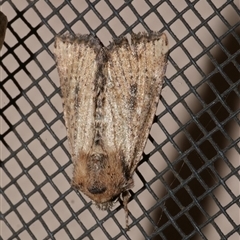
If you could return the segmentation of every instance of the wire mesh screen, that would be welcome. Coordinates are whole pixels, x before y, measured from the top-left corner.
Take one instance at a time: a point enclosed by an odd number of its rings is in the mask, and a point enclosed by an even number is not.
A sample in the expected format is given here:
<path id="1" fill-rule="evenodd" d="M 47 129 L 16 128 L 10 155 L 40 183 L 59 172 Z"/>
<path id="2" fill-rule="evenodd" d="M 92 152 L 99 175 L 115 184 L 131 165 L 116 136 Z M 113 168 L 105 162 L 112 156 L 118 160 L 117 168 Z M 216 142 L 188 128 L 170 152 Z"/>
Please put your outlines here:
<path id="1" fill-rule="evenodd" d="M 24 0 L 20 1 L 2 0 L 1 10 L 8 18 L 8 26 L 4 45 L 1 54 L 1 234 L 0 239 L 178 239 L 239 239 L 239 122 L 238 115 L 239 111 L 240 29 L 238 0 L 137 0 L 133 1 L 93 0 L 72 1 L 54 0 Z M 58 75 L 52 51 L 55 36 L 66 32 L 96 35 L 106 47 L 113 38 L 150 30 L 166 32 L 169 40 L 170 50 L 164 86 L 157 111 L 143 156 L 134 175 L 134 185 L 128 207 L 130 211 L 130 231 L 125 231 L 125 215 L 121 202 L 117 202 L 111 211 L 100 211 L 91 203 L 90 199 L 71 188 L 72 162 L 69 154 L 63 117 Z"/>

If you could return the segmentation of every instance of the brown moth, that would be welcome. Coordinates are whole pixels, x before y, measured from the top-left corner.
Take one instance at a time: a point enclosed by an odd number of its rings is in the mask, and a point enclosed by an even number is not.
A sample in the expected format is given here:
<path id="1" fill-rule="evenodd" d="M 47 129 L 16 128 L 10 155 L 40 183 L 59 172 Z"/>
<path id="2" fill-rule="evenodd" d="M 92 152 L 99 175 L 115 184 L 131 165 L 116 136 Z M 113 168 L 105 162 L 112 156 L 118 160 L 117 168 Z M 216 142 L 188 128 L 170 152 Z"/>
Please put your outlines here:
<path id="1" fill-rule="evenodd" d="M 88 35 L 81 35 L 75 36 L 65 35 L 56 37 L 55 44 L 55 54 L 60 81 L 63 103 L 63 108 L 68 140 L 74 167 L 72 183 L 73 187 L 79 190 L 91 198 L 98 207 L 103 210 L 110 209 L 115 201 L 121 196 L 126 214 L 126 224 L 128 228 L 128 211 L 127 206 L 129 195 L 128 190 L 133 187 L 133 173 L 140 159 L 145 146 L 156 110 L 163 83 L 163 78 L 166 70 L 168 43 L 166 34 L 157 32 L 132 34 L 131 46 L 126 38 L 115 39 L 108 47 L 104 47 L 98 38 Z"/>
<path id="2" fill-rule="evenodd" d="M 8 21 L 6 16 L 1 12 L 0 13 L 0 51 L 2 47 L 4 41 L 5 35 L 6 30 Z"/>

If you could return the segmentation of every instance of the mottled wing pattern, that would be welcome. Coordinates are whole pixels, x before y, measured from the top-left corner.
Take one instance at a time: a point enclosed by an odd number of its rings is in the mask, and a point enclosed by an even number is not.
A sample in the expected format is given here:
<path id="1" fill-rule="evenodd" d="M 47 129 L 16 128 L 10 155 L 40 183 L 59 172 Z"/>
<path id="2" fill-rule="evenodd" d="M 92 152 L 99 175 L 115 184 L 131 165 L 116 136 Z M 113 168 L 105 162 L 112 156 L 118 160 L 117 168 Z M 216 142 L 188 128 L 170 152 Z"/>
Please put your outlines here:
<path id="1" fill-rule="evenodd" d="M 95 85 L 96 73 L 97 69 L 96 56 L 99 51 L 102 47 L 98 39 L 86 35 L 82 35 L 74 37 L 68 35 L 64 35 L 56 38 L 55 45 L 55 54 L 60 78 L 61 90 L 62 94 L 64 115 L 68 138 L 69 141 L 71 154 L 74 162 L 78 161 L 78 155 L 81 151 L 85 152 L 89 152 L 93 144 L 94 138 L 94 128 L 95 120 L 94 120 L 96 96 Z"/>
<path id="2" fill-rule="evenodd" d="M 108 60 L 106 68 L 107 73 L 106 92 L 106 119 L 112 119 L 108 124 L 113 126 L 106 129 L 106 135 L 114 136 L 114 139 L 106 139 L 106 145 L 114 146 L 115 149 L 124 155 L 125 160 L 132 174 L 136 166 L 139 161 L 146 143 L 156 109 L 163 83 L 163 77 L 165 73 L 166 67 L 168 47 L 167 38 L 165 34 L 161 33 L 151 33 L 150 35 L 142 34 L 132 35 L 132 45 L 130 46 L 126 38 L 113 42 L 108 49 Z M 114 128 L 115 133 L 107 132 Z"/>

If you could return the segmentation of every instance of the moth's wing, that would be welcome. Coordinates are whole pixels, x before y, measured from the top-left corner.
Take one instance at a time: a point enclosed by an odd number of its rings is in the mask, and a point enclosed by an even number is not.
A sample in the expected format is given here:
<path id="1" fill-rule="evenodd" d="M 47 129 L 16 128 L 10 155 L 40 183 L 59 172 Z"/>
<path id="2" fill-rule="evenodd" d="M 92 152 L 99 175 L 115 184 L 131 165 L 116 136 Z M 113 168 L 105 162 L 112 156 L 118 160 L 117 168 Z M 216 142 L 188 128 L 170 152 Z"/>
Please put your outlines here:
<path id="1" fill-rule="evenodd" d="M 74 37 L 68 35 L 64 35 L 55 39 L 55 56 L 60 79 L 61 90 L 63 102 L 63 107 L 65 122 L 67 130 L 67 135 L 73 160 L 76 161 L 80 151 L 88 152 L 92 145 L 94 137 L 94 123 L 95 103 L 96 95 L 94 90 L 95 86 L 95 77 L 97 69 L 96 56 L 102 47 L 98 39 L 86 35 L 82 35 Z"/>
<path id="2" fill-rule="evenodd" d="M 106 104 L 108 105 L 106 113 L 106 119 L 112 119 L 106 132 L 108 137 L 113 135 L 114 139 L 106 137 L 107 145 L 114 145 L 116 149 L 120 152 L 130 171 L 131 174 L 139 161 L 147 140 L 159 99 L 166 67 L 168 47 L 168 43 L 166 35 L 161 33 L 151 33 L 150 35 L 144 34 L 132 35 L 132 45 L 130 46 L 127 40 L 123 39 L 119 41 L 115 41 L 108 49 L 108 54 L 106 92 Z"/>

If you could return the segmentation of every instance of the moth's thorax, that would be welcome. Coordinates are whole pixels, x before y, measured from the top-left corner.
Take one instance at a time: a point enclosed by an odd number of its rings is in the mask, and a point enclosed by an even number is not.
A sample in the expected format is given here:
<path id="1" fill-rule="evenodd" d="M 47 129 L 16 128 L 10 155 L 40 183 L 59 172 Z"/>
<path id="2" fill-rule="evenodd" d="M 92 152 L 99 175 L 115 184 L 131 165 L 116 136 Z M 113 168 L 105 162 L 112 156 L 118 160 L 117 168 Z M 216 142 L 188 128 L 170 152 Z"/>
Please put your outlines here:
<path id="1" fill-rule="evenodd" d="M 107 152 L 97 151 L 99 152 L 83 153 L 79 153 L 79 159 L 75 163 L 73 175 L 73 186 L 84 193 L 94 201 L 98 207 L 102 209 L 106 209 L 111 207 L 114 200 L 119 197 L 120 194 L 131 188 L 133 183 L 132 179 L 129 175 L 126 167 L 121 159 L 121 155 L 115 152 L 105 153 Z"/>

